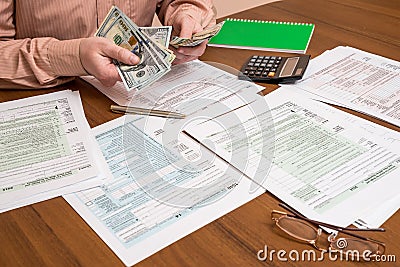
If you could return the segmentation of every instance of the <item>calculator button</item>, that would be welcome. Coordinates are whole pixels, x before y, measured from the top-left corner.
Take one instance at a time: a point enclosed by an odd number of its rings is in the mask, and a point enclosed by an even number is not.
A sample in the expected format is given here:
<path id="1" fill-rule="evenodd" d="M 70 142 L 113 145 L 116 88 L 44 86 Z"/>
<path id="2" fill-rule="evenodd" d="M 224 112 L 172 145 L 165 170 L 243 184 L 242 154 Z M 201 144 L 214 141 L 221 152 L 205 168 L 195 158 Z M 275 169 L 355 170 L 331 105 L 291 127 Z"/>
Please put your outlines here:
<path id="1" fill-rule="evenodd" d="M 248 60 L 241 68 L 242 73 L 239 76 L 240 79 L 245 79 L 246 76 L 251 80 L 259 82 L 276 83 L 281 81 L 279 73 L 281 68 L 283 67 L 283 64 L 288 57 L 272 56 L 252 55 Z M 287 81 L 290 82 L 296 79 L 292 79 L 292 77 L 287 77 Z M 282 80 L 286 80 L 285 76 Z M 309 60 L 310 56 L 307 56 Z"/>

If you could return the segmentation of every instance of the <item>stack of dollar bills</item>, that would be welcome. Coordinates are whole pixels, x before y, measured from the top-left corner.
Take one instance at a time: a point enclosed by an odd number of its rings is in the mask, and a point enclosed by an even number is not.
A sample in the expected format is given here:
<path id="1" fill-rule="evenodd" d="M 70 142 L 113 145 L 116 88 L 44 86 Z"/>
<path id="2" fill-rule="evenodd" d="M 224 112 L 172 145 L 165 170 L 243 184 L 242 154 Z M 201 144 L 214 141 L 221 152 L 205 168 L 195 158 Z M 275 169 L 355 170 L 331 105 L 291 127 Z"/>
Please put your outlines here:
<path id="1" fill-rule="evenodd" d="M 114 61 L 123 82 L 127 90 L 140 90 L 157 80 L 169 71 L 175 56 L 172 51 L 167 48 L 168 47 L 172 29 L 170 26 L 141 28 L 139 27 L 117 7 L 113 6 L 97 31 L 95 35 L 100 37 L 104 37 L 112 41 L 119 46 L 129 50 L 140 58 L 140 63 L 136 65 L 127 65 L 117 61 Z"/>
<path id="2" fill-rule="evenodd" d="M 200 32 L 193 34 L 191 38 L 184 38 L 176 36 L 173 36 L 171 41 L 170 44 L 171 45 L 176 48 L 183 46 L 189 47 L 198 45 L 205 41 L 210 39 L 219 33 L 224 23 L 224 21 L 221 22 L 215 25 Z"/>

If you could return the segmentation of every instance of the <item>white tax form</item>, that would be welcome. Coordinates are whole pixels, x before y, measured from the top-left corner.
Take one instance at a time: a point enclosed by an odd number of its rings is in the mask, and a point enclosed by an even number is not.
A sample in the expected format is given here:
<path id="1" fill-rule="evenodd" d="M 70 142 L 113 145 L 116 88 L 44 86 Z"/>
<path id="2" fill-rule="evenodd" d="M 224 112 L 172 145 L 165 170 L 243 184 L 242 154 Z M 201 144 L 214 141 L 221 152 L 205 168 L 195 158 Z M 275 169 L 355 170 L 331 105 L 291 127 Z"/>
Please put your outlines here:
<path id="1" fill-rule="evenodd" d="M 221 71 L 211 67 L 212 72 L 206 81 L 202 80 L 206 73 L 199 74 L 197 79 L 191 78 L 195 71 L 187 77 L 179 72 L 169 78 L 165 85 L 153 89 L 145 100 L 137 95 L 131 101 L 140 100 L 138 105 L 176 111 L 186 114 L 186 118 L 181 120 L 167 119 L 149 116 L 124 116 L 92 129 L 112 174 L 112 180 L 101 187 L 63 196 L 71 205 L 112 249 L 126 265 L 132 265 L 263 193 L 264 189 L 255 186 L 252 181 L 207 150 L 181 132 L 186 123 L 196 123 L 198 119 L 209 119 L 263 98 L 255 93 L 260 89 L 249 82 L 244 83 Z M 203 67 L 207 70 L 209 66 L 203 63 L 198 63 L 194 65 Z M 230 88 L 223 87 L 223 79 L 230 83 Z M 211 77 L 219 80 L 215 83 L 211 81 Z"/>
<path id="2" fill-rule="evenodd" d="M 90 134 L 90 129 L 85 119 L 78 92 L 63 91 L 4 103 L 0 103 L 0 133 L 1 137 L 0 150 L 0 211 L 3 212 L 7 210 L 58 196 L 64 193 L 69 193 L 84 188 L 96 186 L 102 182 L 98 179 L 99 169 L 92 151 L 95 144 Z M 86 186 L 77 188 L 75 184 L 80 184 Z"/>
<path id="3" fill-rule="evenodd" d="M 265 172 L 263 165 L 251 164 L 254 158 L 261 157 L 272 159 L 273 163 L 270 173 L 263 185 L 266 189 L 291 206 L 308 217 L 337 225 L 346 226 L 352 223 L 368 211 L 399 194 L 400 178 L 400 133 L 394 131 L 348 114 L 324 104 L 305 98 L 286 89 L 281 88 L 264 97 L 270 106 L 273 122 L 262 129 L 267 137 L 274 136 L 275 143 L 263 142 L 262 134 L 257 131 L 259 123 L 270 119 L 265 105 L 264 109 L 256 102 L 235 111 L 237 117 L 243 121 L 231 121 L 228 114 L 196 125 L 189 125 L 185 130 L 200 142 L 208 146 L 229 163 L 236 153 L 232 148 L 239 146 L 249 151 L 248 158 L 242 158 L 251 162 L 245 166 L 232 163 L 251 178 L 257 172 Z M 271 151 L 270 146 L 274 146 L 274 153 L 263 153 Z M 220 126 L 225 125 L 225 132 Z"/>
<path id="4" fill-rule="evenodd" d="M 370 115 L 400 127 L 400 62 L 369 53 L 354 48 L 341 46 L 325 52 L 319 56 L 311 60 L 304 76 L 302 80 L 293 85 L 282 85 L 283 87 L 294 88 L 310 93 L 312 98 L 326 102 L 342 106 Z"/>
<path id="5" fill-rule="evenodd" d="M 256 93 L 264 88 L 251 82 L 239 80 L 237 76 L 205 63 L 198 60 L 182 64 L 176 65 L 172 67 L 171 71 L 151 85 L 139 91 L 132 90 L 128 92 L 122 82 L 118 82 L 112 87 L 104 87 L 98 80 L 91 76 L 85 76 L 81 78 L 93 85 L 101 92 L 119 105 L 126 106 L 172 110 L 168 109 L 173 103 L 177 104 L 181 101 L 189 99 L 210 98 L 216 97 L 223 98 L 227 96 L 220 94 L 224 92 L 226 94 L 237 93 L 241 91 Z"/>
<path id="6" fill-rule="evenodd" d="M 261 187 L 250 192 L 251 181 L 207 150 L 199 150 L 199 145 L 191 139 L 185 138 L 176 145 L 177 150 L 161 143 L 161 133 L 157 131 L 143 131 L 146 120 L 142 117 L 124 116 L 92 129 L 112 174 L 112 180 L 103 186 L 63 196 L 68 202 L 127 266 L 131 266 L 154 253 L 265 192 Z"/>

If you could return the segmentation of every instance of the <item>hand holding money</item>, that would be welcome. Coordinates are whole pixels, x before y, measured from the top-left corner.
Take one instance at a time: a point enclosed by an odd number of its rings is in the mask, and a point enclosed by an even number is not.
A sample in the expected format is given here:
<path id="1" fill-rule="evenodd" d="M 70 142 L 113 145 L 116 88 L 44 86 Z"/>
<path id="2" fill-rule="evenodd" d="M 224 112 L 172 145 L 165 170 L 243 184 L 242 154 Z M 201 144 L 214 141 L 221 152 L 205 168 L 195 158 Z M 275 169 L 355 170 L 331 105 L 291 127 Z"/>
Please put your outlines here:
<path id="1" fill-rule="evenodd" d="M 183 39 L 189 39 L 194 33 L 202 31 L 203 29 L 200 23 L 195 20 L 190 16 L 183 13 L 176 15 L 174 20 L 173 27 L 173 32 L 178 35 Z M 203 43 L 196 46 L 178 47 L 171 47 L 175 54 L 176 58 L 173 64 L 178 64 L 190 61 L 196 59 L 203 54 L 206 48 L 206 42 Z"/>
<path id="2" fill-rule="evenodd" d="M 172 51 L 162 45 L 150 37 L 145 33 L 147 29 L 141 29 L 134 23 L 120 10 L 114 6 L 111 9 L 105 19 L 96 32 L 96 36 L 100 37 L 104 37 L 130 53 L 136 55 L 141 61 L 137 64 L 133 65 L 119 60 L 115 57 L 114 63 L 117 67 L 118 72 L 127 90 L 139 90 L 149 85 L 164 75 L 170 70 L 171 64 L 175 57 Z M 148 32 L 159 34 L 157 38 L 160 38 L 160 31 L 149 30 Z M 166 35 L 168 39 L 164 42 L 168 42 L 169 34 Z"/>
<path id="3" fill-rule="evenodd" d="M 83 38 L 80 44 L 80 56 L 83 67 L 88 73 L 94 76 L 105 86 L 113 86 L 116 82 L 121 80 L 118 72 L 113 63 L 112 58 L 130 65 L 134 65 L 138 64 L 140 60 L 138 57 L 127 50 L 116 45 L 112 42 L 106 39 L 97 37 Z"/>
<path id="4" fill-rule="evenodd" d="M 218 34 L 224 23 L 224 21 L 223 21 L 211 27 L 201 31 L 195 33 L 190 37 L 177 36 L 173 36 L 170 42 L 170 45 L 176 48 L 183 47 L 191 47 L 196 46 L 204 42 L 205 41 L 207 41 L 213 37 Z"/>

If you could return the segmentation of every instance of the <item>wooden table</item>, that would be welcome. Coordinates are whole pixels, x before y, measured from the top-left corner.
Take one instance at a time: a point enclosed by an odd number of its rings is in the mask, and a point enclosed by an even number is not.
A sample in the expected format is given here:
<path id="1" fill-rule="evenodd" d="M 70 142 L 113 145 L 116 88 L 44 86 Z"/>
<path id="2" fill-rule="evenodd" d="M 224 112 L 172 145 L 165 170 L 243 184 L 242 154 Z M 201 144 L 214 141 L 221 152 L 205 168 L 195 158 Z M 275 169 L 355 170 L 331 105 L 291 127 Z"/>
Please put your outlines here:
<path id="1" fill-rule="evenodd" d="M 61 197 L 0 214 L 0 266 L 123 266 L 123 264 L 107 246 Z M 290 240 L 276 228 L 270 218 L 271 209 L 278 209 L 279 200 L 270 194 L 266 193 L 261 196 L 175 243 L 139 263 L 138 266 L 315 266 L 321 266 L 321 262 L 281 262 L 275 257 L 273 262 L 262 262 L 257 259 L 257 252 L 267 245 L 269 250 L 298 250 L 311 249 L 307 245 Z M 307 52 L 314 57 L 326 50 L 340 45 L 351 46 L 400 61 L 400 0 L 285 0 L 284 1 L 258 7 L 230 16 L 237 18 L 302 22 L 310 22 L 316 25 L 313 37 Z M 26 90 L 0 91 L 0 101 L 7 101 L 68 88 L 80 91 L 87 118 L 92 128 L 119 116 L 108 111 L 111 101 L 92 87 L 78 80 L 58 88 L 46 90 Z M 400 212 L 398 212 L 383 225 L 387 232 L 367 235 L 387 243 L 386 254 L 397 256 L 397 263 L 387 263 L 386 266 L 400 266 Z M 208 48 L 201 60 L 222 63 L 238 69 L 251 54 L 271 54 L 267 52 L 214 48 Z M 357 266 L 363 264 L 339 261 L 332 261 L 326 258 L 323 266 Z M 352 113 L 398 131 L 398 127 L 349 111 Z M 268 85 L 264 93 L 274 90 L 276 86 Z M 381 264 L 370 262 L 363 265 L 367 266 L 380 266 Z"/>

